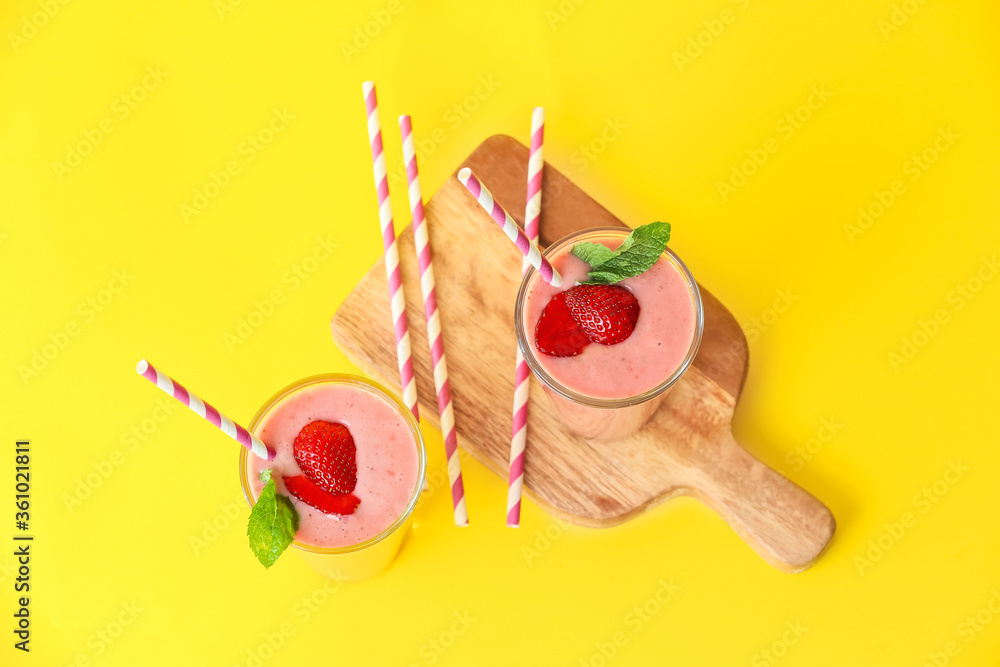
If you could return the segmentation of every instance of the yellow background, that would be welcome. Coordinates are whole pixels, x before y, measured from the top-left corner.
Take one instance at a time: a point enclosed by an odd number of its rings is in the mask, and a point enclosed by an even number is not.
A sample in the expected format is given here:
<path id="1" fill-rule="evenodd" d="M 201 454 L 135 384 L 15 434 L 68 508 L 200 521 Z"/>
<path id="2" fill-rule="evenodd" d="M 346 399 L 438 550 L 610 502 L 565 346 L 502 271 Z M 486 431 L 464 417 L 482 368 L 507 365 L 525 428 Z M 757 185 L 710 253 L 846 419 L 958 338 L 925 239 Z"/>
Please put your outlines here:
<path id="1" fill-rule="evenodd" d="M 2 664 L 252 664 L 272 633 L 289 630 L 262 664 L 921 665 L 935 657 L 954 665 L 989 665 L 1000 652 L 1000 621 L 987 606 L 1000 584 L 997 390 L 1000 280 L 973 280 L 1000 246 L 999 12 L 989 2 L 928 0 L 822 3 L 752 0 L 631 4 L 574 0 L 523 3 L 388 2 L 287 4 L 254 0 L 149 3 L 13 0 L 0 8 L 0 290 L 2 498 L 12 498 L 14 438 L 32 440 L 32 653 L 13 650 L 13 507 L 1 505 Z M 327 321 L 381 251 L 360 85 L 377 80 L 390 170 L 401 167 L 396 115 L 410 112 L 421 140 L 439 131 L 420 163 L 427 198 L 482 139 L 499 132 L 526 140 L 532 106 L 547 108 L 545 157 L 632 226 L 662 218 L 674 223 L 672 246 L 749 332 L 752 364 L 734 430 L 751 451 L 827 502 L 839 521 L 836 540 L 814 568 L 796 576 L 772 570 L 707 508 L 689 499 L 674 500 L 617 529 L 564 528 L 529 502 L 519 532 L 503 527 L 506 484 L 468 457 L 464 462 L 471 528 L 455 529 L 446 494 L 435 493 L 422 505 L 401 556 L 381 578 L 331 591 L 294 556 L 265 572 L 248 551 L 234 445 L 181 407 L 156 422 L 161 393 L 133 373 L 142 356 L 244 423 L 279 387 L 314 372 L 355 371 L 331 341 Z M 200 214 L 185 219 L 181 209 L 232 160 L 241 169 Z M 225 339 L 276 289 L 285 300 L 240 344 Z M 242 143 L 268 126 L 275 108 L 295 116 L 252 161 Z M 846 229 L 897 180 L 903 191 L 859 236 Z M 103 124 L 112 130 L 68 173 L 55 166 Z M 298 285 L 290 277 L 328 236 L 339 247 Z M 950 129 L 952 141 L 915 181 L 912 161 Z M 441 435 L 426 428 L 431 470 L 443 468 Z M 392 182 L 397 229 L 408 221 L 405 188 Z M 760 167 L 742 166 L 770 137 L 777 148 Z M 719 187 L 735 170 L 755 171 L 724 199 Z M 104 292 L 118 270 L 130 276 L 120 293 Z M 37 376 L 23 373 L 44 350 L 50 354 Z M 814 86 L 830 95 L 804 112 Z M 795 298 L 783 313 L 771 310 L 783 292 Z M 809 445 L 809 460 L 794 464 L 788 453 Z M 662 604 L 661 580 L 681 588 Z M 783 118 L 806 117 L 789 137 Z M 46 349 L 69 326 L 77 335 Z M 951 461 L 969 470 L 946 476 Z"/>

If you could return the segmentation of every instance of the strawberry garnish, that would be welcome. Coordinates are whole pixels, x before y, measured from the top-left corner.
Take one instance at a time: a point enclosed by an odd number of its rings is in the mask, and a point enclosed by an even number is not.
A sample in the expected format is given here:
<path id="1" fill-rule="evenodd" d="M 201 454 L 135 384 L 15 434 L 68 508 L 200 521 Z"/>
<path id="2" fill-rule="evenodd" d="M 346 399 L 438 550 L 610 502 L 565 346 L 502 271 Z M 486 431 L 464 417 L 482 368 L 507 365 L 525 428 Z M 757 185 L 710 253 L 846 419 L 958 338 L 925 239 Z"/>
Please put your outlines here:
<path id="1" fill-rule="evenodd" d="M 591 342 L 606 345 L 612 345 L 623 342 L 632 334 L 639 316 L 640 308 L 636 297 L 626 288 L 616 285 L 578 285 L 564 292 L 565 304 L 575 322 Z"/>
<path id="2" fill-rule="evenodd" d="M 628 290 L 617 285 L 578 285 L 568 290 L 554 295 L 542 312 L 535 329 L 535 344 L 540 351 L 550 356 L 565 357 L 577 355 L 592 342 L 604 345 L 613 345 L 624 341 L 632 334 L 638 319 L 640 308 L 636 297 Z"/>
<path id="3" fill-rule="evenodd" d="M 555 295 L 544 308 L 535 328 L 535 345 L 543 353 L 551 356 L 564 357 L 574 356 L 580 353 L 584 347 L 590 344 L 590 340 L 576 322 L 566 303 L 566 292 L 562 292 Z"/>
<path id="4" fill-rule="evenodd" d="M 344 424 L 318 420 L 309 423 L 300 430 L 293 443 L 294 458 L 306 477 L 323 490 L 334 495 L 348 494 L 354 490 L 357 482 L 356 449 L 352 435 Z"/>
<path id="5" fill-rule="evenodd" d="M 286 489 L 299 500 L 327 514 L 347 515 L 352 514 L 360 503 L 360 499 L 350 493 L 337 495 L 329 493 L 318 486 L 303 475 L 287 477 L 283 479 Z"/>

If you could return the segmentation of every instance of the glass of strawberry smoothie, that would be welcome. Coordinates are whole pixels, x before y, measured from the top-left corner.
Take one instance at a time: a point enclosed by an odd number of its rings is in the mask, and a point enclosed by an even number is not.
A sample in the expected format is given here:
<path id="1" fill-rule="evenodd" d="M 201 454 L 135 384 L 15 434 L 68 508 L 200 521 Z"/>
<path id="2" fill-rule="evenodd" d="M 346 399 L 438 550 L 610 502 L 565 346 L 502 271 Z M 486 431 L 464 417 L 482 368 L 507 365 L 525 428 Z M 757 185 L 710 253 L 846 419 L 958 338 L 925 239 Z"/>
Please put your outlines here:
<path id="1" fill-rule="evenodd" d="M 703 327 L 703 310 L 697 283 L 681 260 L 668 247 L 648 271 L 615 284 L 628 290 L 639 302 L 639 314 L 631 334 L 624 341 L 611 345 L 589 344 L 575 356 L 551 356 L 542 352 L 536 344 L 535 329 L 543 310 L 554 296 L 586 280 L 591 266 L 569 252 L 579 242 L 600 243 L 614 251 L 632 231 L 628 228 L 600 227 L 573 233 L 550 246 L 544 254 L 564 280 L 559 288 L 546 284 L 535 269 L 530 269 L 522 280 L 515 307 L 515 329 L 519 347 L 528 365 L 547 393 L 558 417 L 570 432 L 590 439 L 605 440 L 628 437 L 644 425 L 692 362 L 700 344 Z"/>
<path id="2" fill-rule="evenodd" d="M 403 540 L 423 485 L 426 471 L 426 452 L 418 425 L 405 405 L 385 388 L 370 380 L 348 374 L 326 374 L 309 377 L 287 386 L 263 404 L 249 425 L 249 431 L 277 452 L 274 461 L 265 461 L 242 449 L 239 460 L 239 473 L 244 495 L 252 508 L 264 485 L 258 478 L 263 469 L 271 468 L 278 493 L 289 497 L 299 515 L 299 527 L 292 545 L 307 564 L 322 575 L 338 580 L 361 580 L 378 574 L 393 561 Z M 287 490 L 282 479 L 303 474 L 293 455 L 293 442 L 304 426 L 318 420 L 344 424 L 352 435 L 356 448 L 357 483 L 352 493 L 361 501 L 350 515 L 327 514 L 301 501 Z"/>

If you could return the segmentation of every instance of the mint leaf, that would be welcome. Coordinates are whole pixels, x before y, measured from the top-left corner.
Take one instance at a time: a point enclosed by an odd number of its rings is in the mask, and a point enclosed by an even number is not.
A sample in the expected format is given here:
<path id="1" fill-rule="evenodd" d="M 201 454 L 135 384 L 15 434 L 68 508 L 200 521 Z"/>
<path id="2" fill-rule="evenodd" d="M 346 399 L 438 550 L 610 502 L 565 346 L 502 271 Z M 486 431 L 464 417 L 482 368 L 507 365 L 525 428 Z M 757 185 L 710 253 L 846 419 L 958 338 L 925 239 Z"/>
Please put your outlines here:
<path id="1" fill-rule="evenodd" d="M 594 285 L 605 284 L 612 284 L 624 279 L 618 273 L 601 271 L 593 271 L 588 274 L 588 280 L 581 283 Z"/>
<path id="2" fill-rule="evenodd" d="M 250 547 L 259 561 L 265 568 L 269 568 L 292 542 L 299 525 L 299 516 L 288 497 L 275 493 L 275 483 L 269 469 L 261 473 L 262 482 L 265 475 L 269 478 L 250 514 L 247 531 Z"/>
<path id="3" fill-rule="evenodd" d="M 607 261 L 615 256 L 617 252 L 611 250 L 602 244 L 587 242 L 582 242 L 573 246 L 571 253 L 592 266 L 595 266 Z"/>
<path id="4" fill-rule="evenodd" d="M 270 468 L 263 470 L 259 475 L 259 480 L 265 484 L 270 481 L 272 472 Z"/>
<path id="5" fill-rule="evenodd" d="M 592 246 L 604 247 L 592 243 L 579 243 L 573 247 L 572 252 L 592 266 L 585 284 L 610 284 L 639 275 L 649 269 L 663 253 L 669 240 L 671 227 L 669 223 L 655 222 L 634 229 L 616 251 L 611 251 L 605 248 L 606 253 L 596 250 Z"/>

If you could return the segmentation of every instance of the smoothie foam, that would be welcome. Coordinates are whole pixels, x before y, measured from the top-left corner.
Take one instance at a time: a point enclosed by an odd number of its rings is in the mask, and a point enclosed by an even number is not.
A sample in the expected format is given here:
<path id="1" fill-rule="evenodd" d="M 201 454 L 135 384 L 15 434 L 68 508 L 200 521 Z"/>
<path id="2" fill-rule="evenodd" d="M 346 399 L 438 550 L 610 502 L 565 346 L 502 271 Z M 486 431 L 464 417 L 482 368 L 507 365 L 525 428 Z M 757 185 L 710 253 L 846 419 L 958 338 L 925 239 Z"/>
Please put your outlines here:
<path id="1" fill-rule="evenodd" d="M 273 470 L 277 492 L 289 496 L 300 517 L 299 529 L 295 536 L 296 542 L 321 547 L 345 547 L 361 543 L 381 533 L 403 514 L 414 495 L 420 468 L 419 447 L 409 426 L 396 407 L 372 391 L 348 384 L 321 384 L 305 387 L 285 397 L 266 414 L 254 430 L 254 434 L 276 451 L 276 457 L 270 462 L 250 456 L 247 462 L 249 484 L 255 501 L 264 486 L 259 480 L 260 471 L 269 467 Z M 285 489 L 282 477 L 303 474 L 293 456 L 293 443 L 300 430 L 315 419 L 343 423 L 350 431 L 356 444 L 358 481 L 354 493 L 361 501 L 354 514 L 343 516 L 326 514 L 298 500 Z"/>
<path id="2" fill-rule="evenodd" d="M 546 257 L 563 277 L 563 286 L 556 288 L 539 279 L 537 273 L 528 289 L 523 310 L 524 330 L 533 349 L 535 360 L 555 380 L 568 389 L 582 395 L 600 399 L 624 399 L 644 393 L 663 383 L 682 363 L 690 349 L 697 326 L 695 303 L 687 283 L 679 268 L 665 255 L 660 257 L 650 269 L 636 277 L 626 279 L 618 284 L 630 290 L 639 301 L 640 313 L 634 331 L 628 339 L 615 345 L 590 344 L 579 355 L 571 357 L 554 357 L 539 352 L 533 343 L 535 326 L 545 306 L 554 295 L 588 278 L 589 265 L 570 253 L 571 244 Z M 616 250 L 625 237 L 609 236 L 586 239 Z"/>

